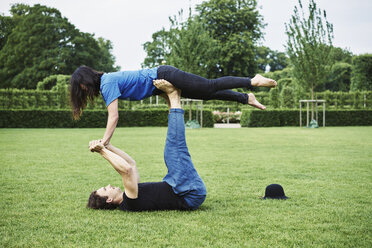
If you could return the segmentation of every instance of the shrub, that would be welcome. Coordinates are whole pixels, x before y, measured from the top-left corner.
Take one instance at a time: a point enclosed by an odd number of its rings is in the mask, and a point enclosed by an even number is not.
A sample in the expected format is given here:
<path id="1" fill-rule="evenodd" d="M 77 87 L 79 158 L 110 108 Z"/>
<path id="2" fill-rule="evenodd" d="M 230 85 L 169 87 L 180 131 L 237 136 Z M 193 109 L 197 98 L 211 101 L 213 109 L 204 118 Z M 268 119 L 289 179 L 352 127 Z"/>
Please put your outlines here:
<path id="1" fill-rule="evenodd" d="M 252 111 L 243 111 L 241 118 L 241 125 L 244 127 L 262 127 L 285 126 L 299 126 L 299 110 L 268 110 L 264 111 L 254 110 Z M 325 112 L 326 126 L 359 126 L 372 125 L 372 110 L 329 110 Z M 302 125 L 306 127 L 306 111 L 302 111 Z M 319 126 L 322 126 L 323 118 L 322 110 L 321 112 L 320 110 L 318 122 Z"/>
<path id="2" fill-rule="evenodd" d="M 283 78 L 277 81 L 278 85 L 277 87 L 279 88 L 279 91 L 282 91 L 283 88 L 287 86 L 292 86 L 292 81 L 295 81 L 291 78 Z"/>
<path id="3" fill-rule="evenodd" d="M 70 109 L 67 91 L 55 86 L 54 90 L 30 90 L 8 89 L 0 89 L 0 109 Z M 372 108 L 372 91 L 361 91 L 360 93 L 350 92 L 334 92 L 327 91 L 323 92 L 315 92 L 315 99 L 324 99 L 327 103 L 327 107 L 338 108 L 344 108 L 348 109 L 353 108 Z M 159 105 L 155 104 L 156 100 L 152 98 L 152 104 L 150 104 L 150 97 L 141 101 L 118 101 L 119 109 L 124 110 L 148 109 L 161 108 L 166 105 L 165 101 L 159 98 Z M 225 112 L 229 107 L 231 112 L 241 111 L 248 105 L 232 102 L 213 100 L 203 101 L 203 109 L 210 109 Z M 269 90 L 271 92 L 256 92 L 255 95 L 258 101 L 270 108 L 279 108 L 281 104 L 280 99 L 280 94 L 277 88 Z M 309 99 L 309 94 L 305 94 L 293 79 L 290 85 L 294 90 L 294 95 L 295 107 L 298 107 L 298 100 L 305 99 Z M 88 103 L 87 110 L 105 110 L 106 106 L 101 96 L 97 97 L 94 102 Z M 188 109 L 187 104 L 184 109 Z M 195 103 L 192 108 L 196 107 Z"/>
<path id="4" fill-rule="evenodd" d="M 72 118 L 71 111 L 67 110 L 0 110 L 0 128 L 77 128 L 102 128 L 106 127 L 107 117 L 107 111 L 97 110 L 86 110 L 79 121 L 74 121 Z M 167 126 L 167 121 L 168 109 L 158 109 L 154 110 L 141 110 L 129 111 L 123 110 L 119 111 L 119 116 L 118 127 L 131 127 L 135 126 L 139 127 L 146 126 Z M 213 119 L 212 112 L 208 110 L 203 110 L 203 127 L 213 127 Z M 185 111 L 185 120 L 188 120 L 189 111 Z M 192 115 L 195 116 L 195 110 Z"/>
<path id="5" fill-rule="evenodd" d="M 290 78 L 292 74 L 292 69 L 291 67 L 287 67 L 282 70 L 278 70 L 273 72 L 268 72 L 263 75 L 266 77 L 271 78 L 277 81 L 278 81 L 285 78 Z"/>
<path id="6" fill-rule="evenodd" d="M 278 108 L 280 107 L 279 94 L 279 88 L 278 87 L 270 89 L 269 96 L 270 94 L 270 105 L 274 108 Z M 266 103 L 262 103 L 262 101 L 261 100 L 261 103 L 264 104 Z"/>
<path id="7" fill-rule="evenodd" d="M 293 108 L 295 105 L 295 97 L 293 88 L 289 86 L 284 86 L 284 87 L 281 92 L 281 99 L 280 97 L 281 102 L 281 106 L 285 108 Z"/>
<path id="8" fill-rule="evenodd" d="M 228 112 L 213 111 L 214 121 L 216 123 L 227 123 L 228 118 L 229 116 L 229 123 L 239 123 L 240 121 L 241 113 L 240 111 L 234 112 L 229 112 L 229 114 L 226 113 Z"/>
<path id="9" fill-rule="evenodd" d="M 252 110 L 243 110 L 242 113 L 240 120 L 240 123 L 242 127 L 248 127 L 250 122 L 250 117 Z"/>
<path id="10" fill-rule="evenodd" d="M 70 75 L 52 75 L 45 78 L 41 81 L 37 83 L 37 90 L 57 90 L 62 87 L 64 90 L 68 84 L 71 77 Z"/>

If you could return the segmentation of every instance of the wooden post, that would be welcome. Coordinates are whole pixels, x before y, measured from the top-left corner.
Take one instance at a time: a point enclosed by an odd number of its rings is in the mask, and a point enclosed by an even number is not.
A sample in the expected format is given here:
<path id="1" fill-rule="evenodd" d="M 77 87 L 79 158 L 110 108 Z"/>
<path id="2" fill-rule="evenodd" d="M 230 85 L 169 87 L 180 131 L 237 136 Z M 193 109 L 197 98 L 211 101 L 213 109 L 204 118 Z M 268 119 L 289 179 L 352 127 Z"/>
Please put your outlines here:
<path id="1" fill-rule="evenodd" d="M 227 109 L 227 124 L 229 124 L 229 106 Z"/>
<path id="2" fill-rule="evenodd" d="M 192 100 L 190 100 L 189 105 L 190 103 L 189 114 L 189 119 L 191 122 L 192 118 Z"/>
<path id="3" fill-rule="evenodd" d="M 197 102 L 196 109 L 196 119 L 198 122 L 198 112 L 199 106 L 199 102 Z"/>
<path id="4" fill-rule="evenodd" d="M 299 107 L 300 111 L 300 127 L 302 127 L 302 103 L 306 103 L 306 127 L 309 127 L 309 105 L 310 103 L 315 104 L 316 119 L 317 123 L 319 121 L 318 112 L 318 103 L 322 103 L 323 105 L 323 127 L 325 127 L 325 105 L 326 101 L 324 100 L 301 100 L 299 101 L 300 105 Z M 319 123 L 318 124 L 319 126 Z"/>
<path id="5" fill-rule="evenodd" d="M 156 105 L 158 105 L 158 104 L 159 98 L 158 100 L 158 95 L 156 95 Z"/>
<path id="6" fill-rule="evenodd" d="M 309 127 L 309 102 L 307 102 L 307 122 L 306 127 Z"/>
<path id="7" fill-rule="evenodd" d="M 202 129 L 203 125 L 203 100 L 201 103 L 201 114 L 200 118 L 201 120 L 201 124 L 200 124 Z"/>
<path id="8" fill-rule="evenodd" d="M 323 102 L 323 127 L 325 127 L 325 102 Z"/>
<path id="9" fill-rule="evenodd" d="M 299 101 L 300 107 L 300 127 L 302 127 L 302 105 L 301 101 Z"/>

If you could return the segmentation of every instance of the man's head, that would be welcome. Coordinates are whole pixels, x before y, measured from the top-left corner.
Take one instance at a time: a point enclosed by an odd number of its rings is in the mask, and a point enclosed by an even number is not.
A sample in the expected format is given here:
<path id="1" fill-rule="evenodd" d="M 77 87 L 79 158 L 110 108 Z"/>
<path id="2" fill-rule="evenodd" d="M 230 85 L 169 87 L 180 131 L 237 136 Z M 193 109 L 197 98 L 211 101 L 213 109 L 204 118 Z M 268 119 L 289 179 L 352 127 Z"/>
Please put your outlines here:
<path id="1" fill-rule="evenodd" d="M 88 208 L 99 209 L 113 209 L 117 208 L 122 201 L 123 199 L 123 194 L 122 190 L 118 187 L 113 187 L 110 185 L 106 186 L 92 192 L 89 198 L 87 206 Z"/>

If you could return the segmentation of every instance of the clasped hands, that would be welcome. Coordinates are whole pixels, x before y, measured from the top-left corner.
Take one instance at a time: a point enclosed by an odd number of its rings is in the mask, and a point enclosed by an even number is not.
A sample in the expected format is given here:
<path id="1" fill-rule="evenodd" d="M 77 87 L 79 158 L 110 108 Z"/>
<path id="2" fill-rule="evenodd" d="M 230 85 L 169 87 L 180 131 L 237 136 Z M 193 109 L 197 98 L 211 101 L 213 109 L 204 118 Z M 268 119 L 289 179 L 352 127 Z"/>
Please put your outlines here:
<path id="1" fill-rule="evenodd" d="M 92 152 L 98 152 L 98 153 L 103 149 L 106 147 L 104 145 L 102 139 L 98 140 L 93 140 L 89 142 L 89 150 Z"/>

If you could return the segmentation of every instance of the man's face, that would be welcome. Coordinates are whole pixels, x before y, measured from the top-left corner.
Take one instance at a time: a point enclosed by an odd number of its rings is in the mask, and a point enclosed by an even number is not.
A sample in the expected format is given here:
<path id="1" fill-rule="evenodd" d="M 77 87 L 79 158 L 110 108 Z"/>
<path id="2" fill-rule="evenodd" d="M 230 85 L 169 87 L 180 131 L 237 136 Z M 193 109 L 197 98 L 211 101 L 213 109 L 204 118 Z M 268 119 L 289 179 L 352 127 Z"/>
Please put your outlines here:
<path id="1" fill-rule="evenodd" d="M 106 196 L 108 197 L 107 201 L 112 201 L 112 203 L 116 203 L 116 201 L 118 201 L 122 195 L 123 194 L 122 190 L 118 187 L 114 187 L 109 184 L 105 187 L 103 187 L 97 190 L 97 194 L 102 197 Z"/>

